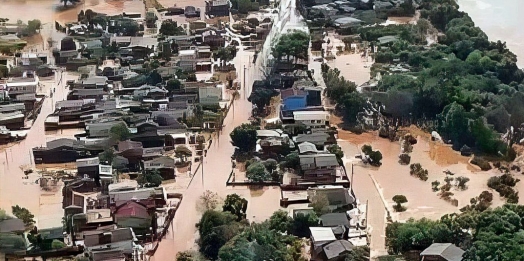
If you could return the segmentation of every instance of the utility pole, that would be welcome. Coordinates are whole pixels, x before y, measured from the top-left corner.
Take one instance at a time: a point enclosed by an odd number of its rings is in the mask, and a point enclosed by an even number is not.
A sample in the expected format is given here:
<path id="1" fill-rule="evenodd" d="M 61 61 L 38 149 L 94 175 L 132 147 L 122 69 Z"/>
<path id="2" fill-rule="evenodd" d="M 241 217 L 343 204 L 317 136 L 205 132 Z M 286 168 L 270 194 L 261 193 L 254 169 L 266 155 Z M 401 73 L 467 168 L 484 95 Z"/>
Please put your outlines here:
<path id="1" fill-rule="evenodd" d="M 244 85 L 244 96 L 247 101 L 246 90 L 247 86 L 246 85 L 246 69 L 247 69 L 245 65 L 244 66 L 244 75 L 243 79 Z"/>
<path id="2" fill-rule="evenodd" d="M 201 159 L 201 172 L 202 184 L 203 189 L 204 187 L 204 157 L 202 154 Z"/>

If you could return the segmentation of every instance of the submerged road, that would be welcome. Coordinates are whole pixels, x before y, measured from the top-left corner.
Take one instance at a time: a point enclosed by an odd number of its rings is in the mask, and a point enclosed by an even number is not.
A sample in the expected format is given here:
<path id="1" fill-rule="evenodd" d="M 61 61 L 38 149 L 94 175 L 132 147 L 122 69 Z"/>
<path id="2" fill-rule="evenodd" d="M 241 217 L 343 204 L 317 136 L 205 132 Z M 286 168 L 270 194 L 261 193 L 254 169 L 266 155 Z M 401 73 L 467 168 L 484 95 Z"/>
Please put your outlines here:
<path id="1" fill-rule="evenodd" d="M 225 198 L 228 194 L 237 193 L 248 200 L 247 218 L 251 221 L 260 222 L 266 219 L 275 211 L 279 209 L 280 191 L 279 187 L 267 188 L 261 191 L 251 191 L 246 187 L 226 187 L 226 182 L 231 170 L 231 156 L 234 151 L 229 135 L 232 130 L 243 123 L 249 123 L 248 119 L 251 115 L 252 104 L 246 100 L 250 94 L 253 81 L 261 78 L 260 65 L 258 61 L 256 65 L 252 63 L 254 52 L 239 50 L 234 61 L 237 71 L 239 83 L 244 83 L 244 65 L 246 69 L 245 84 L 240 91 L 240 98 L 234 102 L 235 110 L 231 108 L 224 121 L 224 128 L 213 140 L 212 144 L 208 151 L 203 164 L 204 171 L 199 169 L 190 185 L 184 193 L 184 197 L 173 222 L 172 228 L 162 241 L 155 255 L 151 260 L 161 261 L 166 260 L 175 260 L 178 252 L 192 249 L 197 250 L 196 241 L 198 234 L 195 225 L 199 220 L 202 214 L 197 208 L 199 197 L 207 190 L 218 193 L 221 198 Z"/>

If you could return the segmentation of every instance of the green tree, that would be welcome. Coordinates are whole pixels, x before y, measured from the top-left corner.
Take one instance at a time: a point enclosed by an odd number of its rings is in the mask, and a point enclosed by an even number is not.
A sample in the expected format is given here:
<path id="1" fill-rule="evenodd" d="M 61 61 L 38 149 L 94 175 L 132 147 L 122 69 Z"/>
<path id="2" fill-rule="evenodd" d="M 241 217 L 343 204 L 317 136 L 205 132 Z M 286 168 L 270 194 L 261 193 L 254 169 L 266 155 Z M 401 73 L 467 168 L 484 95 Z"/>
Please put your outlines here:
<path id="1" fill-rule="evenodd" d="M 112 164 L 114 158 L 117 156 L 113 148 L 105 148 L 103 152 L 98 155 L 100 163 L 106 163 L 110 165 Z"/>
<path id="2" fill-rule="evenodd" d="M 251 93 L 248 99 L 249 102 L 256 106 L 258 112 L 262 112 L 265 108 L 267 106 L 270 104 L 272 97 L 273 97 L 277 95 L 279 93 L 272 89 L 260 88 L 255 88 Z"/>
<path id="3" fill-rule="evenodd" d="M 156 85 L 162 82 L 162 78 L 160 74 L 155 70 L 154 70 L 150 72 L 147 78 L 147 80 L 148 84 L 152 85 Z"/>
<path id="4" fill-rule="evenodd" d="M 319 219 L 317 215 L 313 212 L 307 214 L 301 213 L 297 213 L 291 222 L 288 231 L 291 234 L 298 237 L 309 237 L 310 235 L 310 231 L 309 227 L 314 227 L 319 225 Z"/>
<path id="5" fill-rule="evenodd" d="M 14 205 L 16 206 L 12 206 L 12 212 L 15 217 L 23 221 L 26 226 L 31 226 L 35 223 L 34 216 L 28 209 L 21 207 L 18 205 Z"/>
<path id="6" fill-rule="evenodd" d="M 300 31 L 296 30 L 291 33 L 281 35 L 277 43 L 272 50 L 272 54 L 279 62 L 284 56 L 289 63 L 292 57 L 296 63 L 296 59 L 302 59 L 304 60 L 308 58 L 308 49 L 310 37 L 307 33 Z"/>
<path id="7" fill-rule="evenodd" d="M 251 152 L 255 149 L 256 145 L 257 136 L 256 127 L 250 124 L 245 123 L 239 126 L 238 126 L 230 133 L 230 137 L 234 146 L 238 148 L 242 152 Z"/>
<path id="8" fill-rule="evenodd" d="M 189 251 L 185 251 L 177 253 L 176 260 L 177 261 L 205 261 L 205 258 L 199 253 L 195 251 L 187 250 Z"/>
<path id="9" fill-rule="evenodd" d="M 262 163 L 258 162 L 255 162 L 247 167 L 246 176 L 251 182 L 262 182 L 267 181 L 271 179 L 271 175 L 270 174 Z"/>
<path id="10" fill-rule="evenodd" d="M 33 35 L 40 31 L 42 25 L 40 20 L 36 19 L 32 20 L 30 20 L 28 21 L 28 25 L 26 29 L 26 34 L 29 35 Z"/>
<path id="11" fill-rule="evenodd" d="M 345 261 L 369 261 L 370 259 L 370 250 L 369 246 L 356 246 L 358 247 L 354 247 L 350 253 L 346 256 Z"/>
<path id="12" fill-rule="evenodd" d="M 159 28 L 159 33 L 166 36 L 185 35 L 186 35 L 183 28 L 178 26 L 177 22 L 176 21 L 168 20 L 164 20 L 161 25 L 160 30 Z"/>
<path id="13" fill-rule="evenodd" d="M 3 65 L 0 65 L 0 79 L 3 78 L 7 78 L 8 74 L 8 70 L 7 66 Z M 0 52 L 1 53 L 3 53 L 1 49 Z"/>
<path id="14" fill-rule="evenodd" d="M 234 59 L 236 55 L 237 50 L 235 46 L 229 46 L 227 47 L 221 47 L 214 51 L 213 54 L 214 59 L 216 60 L 220 59 L 221 63 L 221 66 L 226 66 L 226 63 Z"/>
<path id="15" fill-rule="evenodd" d="M 406 210 L 406 208 L 401 204 L 406 203 L 408 202 L 407 198 L 403 195 L 396 195 L 391 199 L 397 204 L 394 207 L 395 211 L 400 212 L 402 212 Z"/>
<path id="16" fill-rule="evenodd" d="M 342 158 L 343 160 L 344 154 L 344 153 L 340 146 L 335 144 L 336 145 L 332 145 L 328 147 L 327 148 L 327 149 L 330 153 L 335 155 L 339 164 L 342 165 L 343 163 Z"/>
<path id="17" fill-rule="evenodd" d="M 281 232 L 286 232 L 288 229 L 293 219 L 292 219 L 286 211 L 282 210 L 277 210 L 279 211 L 275 211 L 269 219 L 268 221 L 269 223 L 269 228 Z"/>
<path id="18" fill-rule="evenodd" d="M 224 202 L 223 209 L 224 212 L 229 212 L 236 216 L 236 220 L 239 221 L 246 219 L 246 213 L 248 202 L 246 199 L 241 197 L 237 194 L 228 194 Z"/>
<path id="19" fill-rule="evenodd" d="M 163 180 L 163 179 L 158 170 L 154 169 L 156 170 L 148 171 L 146 170 L 142 172 L 142 174 L 137 178 L 137 182 L 139 186 L 148 188 L 151 187 L 156 187 L 160 186 Z"/>
<path id="20" fill-rule="evenodd" d="M 110 138 L 115 141 L 124 141 L 128 139 L 131 135 L 131 133 L 124 122 L 117 124 L 110 128 Z"/>
<path id="21" fill-rule="evenodd" d="M 300 161 L 299 154 L 296 152 L 292 152 L 285 156 L 284 161 L 280 163 L 281 168 L 299 170 L 300 165 Z"/>
<path id="22" fill-rule="evenodd" d="M 175 79 L 167 81 L 166 86 L 166 90 L 170 93 L 172 93 L 176 91 L 180 91 L 182 88 L 182 84 L 178 79 Z"/>
<path id="23" fill-rule="evenodd" d="M 242 225 L 236 221 L 236 216 L 228 212 L 220 212 L 212 210 L 205 211 L 197 226 L 200 237 L 198 243 L 200 247 L 200 252 L 207 257 L 214 260 L 217 258 L 219 249 L 231 239 L 241 232 Z"/>

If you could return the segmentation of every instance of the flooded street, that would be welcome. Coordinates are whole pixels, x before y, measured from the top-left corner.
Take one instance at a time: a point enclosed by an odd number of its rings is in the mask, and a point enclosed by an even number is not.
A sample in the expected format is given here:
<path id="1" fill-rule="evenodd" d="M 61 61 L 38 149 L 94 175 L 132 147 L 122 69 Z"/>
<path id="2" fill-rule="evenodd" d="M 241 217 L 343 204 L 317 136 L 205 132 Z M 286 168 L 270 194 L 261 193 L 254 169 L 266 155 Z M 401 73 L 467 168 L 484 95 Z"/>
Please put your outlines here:
<path id="1" fill-rule="evenodd" d="M 28 175 L 28 179 L 23 179 L 24 175 L 23 169 L 33 168 L 33 158 L 31 148 L 39 146 L 45 146 L 46 141 L 62 137 L 60 133 L 45 133 L 44 128 L 44 123 L 46 116 L 53 112 L 54 102 L 65 99 L 67 93 L 64 85 L 65 81 L 58 87 L 53 83 L 58 82 L 59 73 L 58 72 L 54 81 L 44 82 L 44 88 L 38 93 L 49 93 L 52 87 L 57 89 L 52 98 L 46 98 L 42 107 L 41 112 L 31 128 L 26 139 L 5 149 L 0 152 L 0 163 L 1 167 L 0 176 L 0 208 L 10 212 L 11 206 L 18 205 L 27 208 L 35 215 L 36 225 L 40 228 L 45 228 L 61 226 L 62 208 L 61 203 L 62 199 L 60 190 L 57 194 L 41 193 L 39 182 L 37 183 L 39 176 L 35 173 Z M 65 79 L 75 79 L 78 76 L 63 73 Z"/>

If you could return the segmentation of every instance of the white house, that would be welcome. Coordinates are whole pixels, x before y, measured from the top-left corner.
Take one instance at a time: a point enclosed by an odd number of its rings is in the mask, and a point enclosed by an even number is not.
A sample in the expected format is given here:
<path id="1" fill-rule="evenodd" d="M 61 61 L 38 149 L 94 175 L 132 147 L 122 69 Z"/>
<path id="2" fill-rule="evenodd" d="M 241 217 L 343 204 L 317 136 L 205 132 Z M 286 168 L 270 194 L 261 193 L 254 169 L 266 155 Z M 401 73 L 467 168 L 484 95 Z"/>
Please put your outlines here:
<path id="1" fill-rule="evenodd" d="M 328 112 L 324 111 L 294 111 L 293 116 L 295 123 L 301 123 L 308 127 L 312 129 L 324 129 L 329 125 L 329 121 L 330 115 Z"/>

